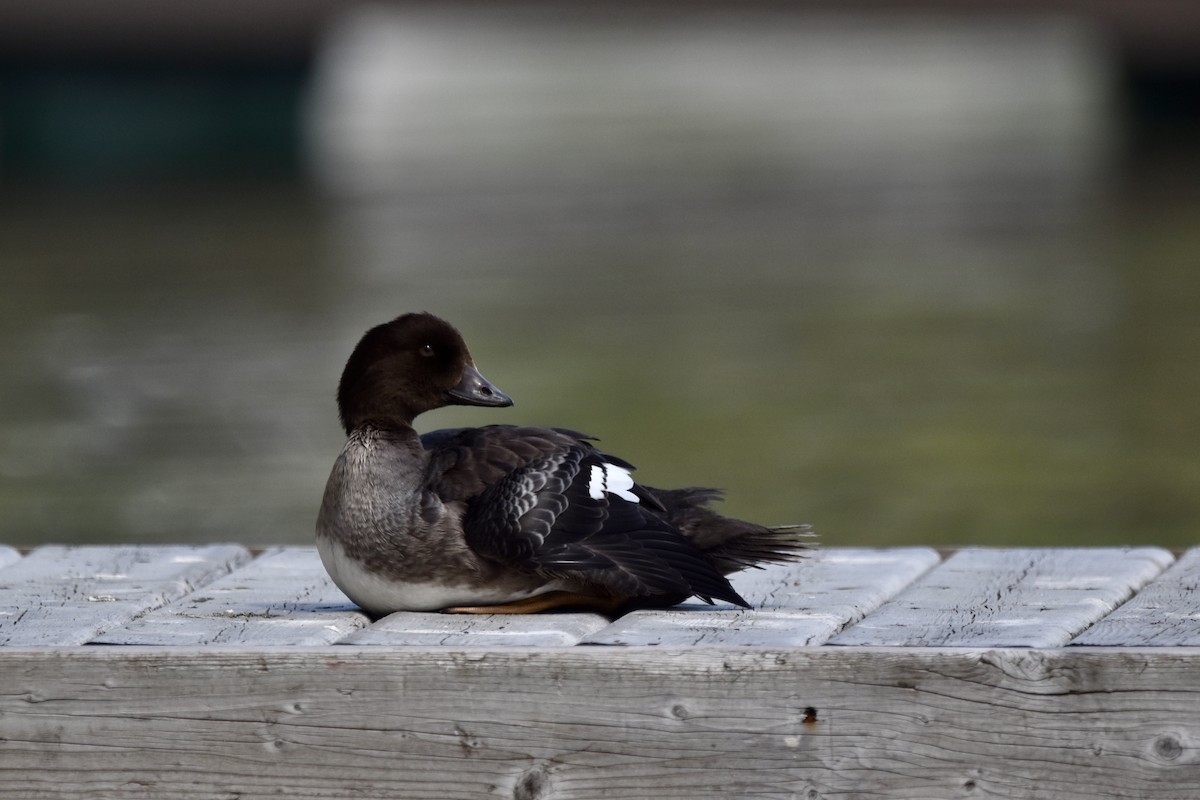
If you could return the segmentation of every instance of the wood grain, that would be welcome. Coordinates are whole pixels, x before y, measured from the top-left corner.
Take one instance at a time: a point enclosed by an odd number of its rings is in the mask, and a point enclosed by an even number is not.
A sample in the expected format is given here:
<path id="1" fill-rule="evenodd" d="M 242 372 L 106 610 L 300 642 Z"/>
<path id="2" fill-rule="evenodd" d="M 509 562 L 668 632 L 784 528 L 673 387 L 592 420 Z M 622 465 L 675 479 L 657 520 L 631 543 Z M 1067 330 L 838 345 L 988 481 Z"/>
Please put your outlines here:
<path id="1" fill-rule="evenodd" d="M 882 549 L 832 549 L 819 550 L 800 562 L 741 572 L 732 577 L 733 584 L 755 608 L 747 611 L 725 603 L 710 606 L 694 602 L 670 609 L 633 612 L 583 640 L 590 644 L 697 646 L 804 646 L 822 644 L 847 625 L 857 621 L 914 581 L 940 561 L 937 553 L 931 547 Z"/>
<path id="2" fill-rule="evenodd" d="M 1200 646 L 1200 548 L 1194 548 L 1183 555 L 1178 561 L 1126 603 L 1074 639 L 1071 644 L 1113 646 Z"/>
<path id="3" fill-rule="evenodd" d="M 283 547 L 267 550 L 255 560 L 176 601 L 96 637 L 91 643 L 102 644 L 184 645 L 229 644 L 268 646 L 332 644 L 369 624 L 368 617 L 341 593 L 328 576 L 314 548 Z"/>
<path id="4" fill-rule="evenodd" d="M 1197 649 L 1025 649 L 835 648 L 771 649 L 555 648 L 500 651 L 336 646 L 321 648 L 156 648 L 0 649 L 0 798 L 104 798 L 404 798 L 550 800 L 789 798 L 996 798 L 1193 800 L 1200 795 L 1200 684 L 1196 680 Z"/>
<path id="5" fill-rule="evenodd" d="M 353 645 L 390 645 L 468 647 L 478 646 L 495 647 L 558 647 L 575 645 L 584 637 L 607 626 L 609 621 L 601 615 L 588 613 L 567 613 L 524 615 L 462 615 L 431 613 L 400 612 L 385 617 L 371 626 L 348 637 L 343 643 Z"/>
<path id="6" fill-rule="evenodd" d="M 39 547 L 22 559 L 0 570 L 0 645 L 21 646 L 77 645 L 87 642 L 104 631 L 123 624 L 149 609 L 157 608 L 222 575 L 250 558 L 248 551 L 239 545 L 213 545 L 209 546 Z"/>
<path id="7" fill-rule="evenodd" d="M 1043 549 L 969 549 L 959 551 L 887 603 L 831 640 L 831 644 L 869 646 L 1013 646 L 1052 647 L 1061 646 L 1118 606 L 1165 569 L 1174 558 L 1161 548 L 1047 548 Z"/>

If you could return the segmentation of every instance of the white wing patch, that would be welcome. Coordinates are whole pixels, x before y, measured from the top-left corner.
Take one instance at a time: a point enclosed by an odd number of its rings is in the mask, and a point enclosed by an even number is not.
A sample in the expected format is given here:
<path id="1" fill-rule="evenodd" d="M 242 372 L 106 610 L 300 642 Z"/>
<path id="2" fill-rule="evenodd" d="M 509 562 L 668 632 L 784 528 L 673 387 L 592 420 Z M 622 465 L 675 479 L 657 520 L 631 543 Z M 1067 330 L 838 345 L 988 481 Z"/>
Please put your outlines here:
<path id="1" fill-rule="evenodd" d="M 634 486 L 634 481 L 629 470 L 609 463 L 591 466 L 589 485 L 589 493 L 590 497 L 597 500 L 602 499 L 605 492 L 616 495 L 627 501 L 634 503 L 639 503 L 637 496 L 630 491 Z"/>

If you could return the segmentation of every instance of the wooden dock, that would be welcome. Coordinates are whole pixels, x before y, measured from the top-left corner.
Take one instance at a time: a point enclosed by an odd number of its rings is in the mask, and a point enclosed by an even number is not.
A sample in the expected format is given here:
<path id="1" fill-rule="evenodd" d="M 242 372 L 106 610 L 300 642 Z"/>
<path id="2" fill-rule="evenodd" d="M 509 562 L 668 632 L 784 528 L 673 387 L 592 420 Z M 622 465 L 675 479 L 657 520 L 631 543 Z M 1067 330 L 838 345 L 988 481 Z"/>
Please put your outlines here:
<path id="1" fill-rule="evenodd" d="M 278 548 L 255 554 L 239 545 L 41 548 L 24 555 L 0 546 L 0 798 L 390 798 L 509 798 L 513 800 L 829 798 L 1200 798 L 1200 547 L 1179 557 L 1157 548 L 962 550 L 945 557 L 930 548 L 824 549 L 802 564 L 745 573 L 734 582 L 756 610 L 696 604 L 609 620 L 590 614 L 474 618 L 420 613 L 392 615 L 372 624 L 330 584 L 312 548 Z"/>

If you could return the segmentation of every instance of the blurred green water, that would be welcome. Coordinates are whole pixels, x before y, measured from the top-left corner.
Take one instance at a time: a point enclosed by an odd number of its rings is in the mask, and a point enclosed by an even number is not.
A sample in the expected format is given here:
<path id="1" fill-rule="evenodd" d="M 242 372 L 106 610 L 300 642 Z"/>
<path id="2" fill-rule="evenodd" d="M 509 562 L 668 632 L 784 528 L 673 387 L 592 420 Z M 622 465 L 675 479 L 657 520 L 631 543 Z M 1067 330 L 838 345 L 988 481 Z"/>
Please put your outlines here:
<path id="1" fill-rule="evenodd" d="M 6 287 L 0 299 L 0 541 L 25 546 L 46 542 L 185 541 L 308 542 L 326 473 L 342 442 L 332 398 L 341 363 L 364 328 L 404 311 L 426 309 L 444 315 L 464 330 L 481 370 L 518 401 L 512 410 L 446 409 L 421 420 L 428 427 L 510 421 L 571 426 L 602 437 L 602 445 L 639 465 L 641 479 L 655 485 L 696 484 L 725 487 L 728 512 L 766 522 L 811 522 L 828 544 L 1193 544 L 1200 533 L 1200 456 L 1197 451 L 1200 260 L 1200 201 L 1113 203 L 1037 224 L 886 227 L 757 217 L 735 223 L 693 208 L 680 218 L 548 219 L 540 230 L 512 231 L 503 220 L 371 209 L 313 199 L 300 185 L 164 189 L 90 196 L 9 192 L 1 202 L 0 257 Z"/>

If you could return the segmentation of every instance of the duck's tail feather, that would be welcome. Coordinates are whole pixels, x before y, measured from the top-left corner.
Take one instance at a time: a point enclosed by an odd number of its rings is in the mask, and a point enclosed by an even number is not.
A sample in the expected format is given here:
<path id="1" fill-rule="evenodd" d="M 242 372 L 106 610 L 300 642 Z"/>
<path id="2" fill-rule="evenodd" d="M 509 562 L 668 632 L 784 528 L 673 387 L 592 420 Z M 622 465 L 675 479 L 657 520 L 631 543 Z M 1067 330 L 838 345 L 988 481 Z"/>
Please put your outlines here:
<path id="1" fill-rule="evenodd" d="M 721 498 L 721 492 L 715 489 L 698 487 L 668 490 L 646 488 L 656 496 L 666 510 L 660 515 L 713 560 L 716 567 L 724 574 L 769 563 L 784 563 L 798 560 L 815 547 L 814 534 L 808 525 L 764 526 L 721 515 L 708 507 L 709 503 Z"/>

